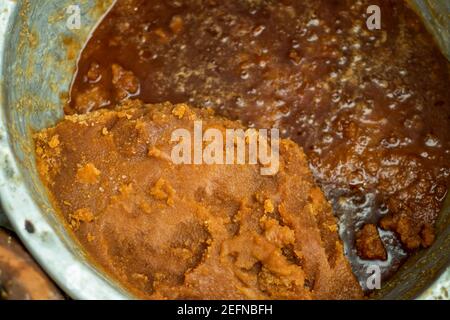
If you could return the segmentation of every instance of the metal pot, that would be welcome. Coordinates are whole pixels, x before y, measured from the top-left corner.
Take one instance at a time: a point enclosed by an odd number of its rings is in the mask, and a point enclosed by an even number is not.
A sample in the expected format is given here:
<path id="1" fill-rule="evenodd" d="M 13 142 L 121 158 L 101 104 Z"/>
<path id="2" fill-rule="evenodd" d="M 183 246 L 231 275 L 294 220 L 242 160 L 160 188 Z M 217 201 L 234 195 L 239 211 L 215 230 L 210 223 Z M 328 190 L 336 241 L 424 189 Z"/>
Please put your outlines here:
<path id="1" fill-rule="evenodd" d="M 10 224 L 39 263 L 66 293 L 76 299 L 125 299 L 133 297 L 89 262 L 79 245 L 66 231 L 52 207 L 36 170 L 32 135 L 33 131 L 53 125 L 63 116 L 62 105 L 68 94 L 73 74 L 76 68 L 78 54 L 95 26 L 112 5 L 114 0 L 82 1 L 77 4 L 81 14 L 81 28 L 72 30 L 66 22 L 75 11 L 68 10 L 74 4 L 73 0 L 42 0 L 38 1 L 22 0 L 1 0 L 0 5 L 0 192 L 3 208 Z M 437 225 L 437 240 L 431 248 L 417 253 L 410 258 L 392 280 L 385 284 L 377 296 L 383 299 L 449 299 L 448 292 L 450 286 L 450 199 L 448 199 Z M 410 2 L 423 18 L 450 61 L 450 2 L 443 0 L 429 1 L 415 0 Z M 8 223 L 0 212 L 0 226 Z"/>

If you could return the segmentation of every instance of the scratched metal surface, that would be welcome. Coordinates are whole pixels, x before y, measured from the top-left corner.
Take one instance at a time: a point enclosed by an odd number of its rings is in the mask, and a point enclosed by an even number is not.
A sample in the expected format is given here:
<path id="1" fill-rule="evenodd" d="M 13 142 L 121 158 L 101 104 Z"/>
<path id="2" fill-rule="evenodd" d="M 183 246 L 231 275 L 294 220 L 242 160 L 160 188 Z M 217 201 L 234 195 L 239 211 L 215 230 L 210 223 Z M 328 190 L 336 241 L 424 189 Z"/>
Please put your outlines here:
<path id="1" fill-rule="evenodd" d="M 0 194 L 4 211 L 9 218 L 9 224 L 0 210 L 0 225 L 9 225 L 13 228 L 40 264 L 68 295 L 76 299 L 126 299 L 132 297 L 88 262 L 77 244 L 66 232 L 52 208 L 36 171 L 31 135 L 32 131 L 54 124 L 63 114 L 61 100 L 69 90 L 72 75 L 75 70 L 77 54 L 95 26 L 114 0 L 84 1 L 58 0 L 0 0 Z M 437 227 L 438 235 L 436 242 L 430 249 L 415 254 L 396 275 L 393 279 L 386 283 L 376 297 L 382 299 L 449 299 L 450 281 L 450 198 L 446 204 Z M 450 3 L 446 0 L 410 0 L 413 6 L 423 19 L 446 55 L 450 60 Z M 67 7 L 78 2 L 82 13 L 82 29 L 74 31 L 67 28 Z"/>
<path id="2" fill-rule="evenodd" d="M 63 115 L 60 101 L 61 93 L 67 92 L 77 62 L 70 52 L 79 50 L 92 28 L 107 8 L 95 6 L 93 1 L 84 1 L 80 4 L 83 15 L 83 28 L 74 33 L 66 27 L 66 8 L 75 2 L 66 0 L 56 1 L 52 0 L 26 1 L 0 0 L 0 183 L 0 192 L 2 205 L 14 230 L 38 262 L 63 290 L 72 297 L 78 299 L 124 299 L 132 297 L 88 263 L 79 247 L 66 232 L 50 205 L 46 194 L 37 174 L 35 167 L 31 133 L 33 129 L 39 129 L 52 124 Z"/>

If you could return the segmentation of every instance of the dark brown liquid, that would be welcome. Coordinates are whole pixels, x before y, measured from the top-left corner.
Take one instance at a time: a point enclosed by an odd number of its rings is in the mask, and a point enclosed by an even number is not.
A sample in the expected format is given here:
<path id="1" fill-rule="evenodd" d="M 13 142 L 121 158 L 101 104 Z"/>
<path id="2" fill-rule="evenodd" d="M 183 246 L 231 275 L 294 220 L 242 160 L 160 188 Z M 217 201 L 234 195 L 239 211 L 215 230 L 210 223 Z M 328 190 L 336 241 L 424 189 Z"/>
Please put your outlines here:
<path id="1" fill-rule="evenodd" d="M 212 107 L 225 116 L 243 121 L 246 125 L 265 128 L 275 126 L 280 128 L 284 137 L 289 137 L 301 145 L 309 157 L 311 169 L 331 202 L 340 221 L 342 237 L 357 276 L 364 282 L 366 264 L 378 263 L 386 278 L 397 269 L 409 250 L 419 247 L 424 226 L 433 225 L 440 210 L 450 184 L 450 100 L 448 63 L 438 50 L 417 16 L 400 1 L 362 0 L 272 1 L 266 0 L 216 1 L 119 0 L 114 8 L 96 31 L 83 52 L 67 113 L 78 113 L 111 106 L 120 100 L 112 83 L 111 65 L 117 64 L 132 72 L 140 82 L 139 91 L 128 94 L 150 103 L 169 101 L 174 103 L 188 102 L 195 106 Z M 354 250 L 355 232 L 368 223 L 377 223 L 385 216 L 406 217 L 409 224 L 392 232 L 379 229 L 388 254 L 388 260 L 384 262 L 362 261 Z M 366 8 L 373 4 L 380 5 L 382 12 L 382 30 L 369 31 L 366 26 Z M 96 103 L 87 105 L 82 95 L 96 87 Z M 89 69 L 96 75 L 88 77 Z"/>

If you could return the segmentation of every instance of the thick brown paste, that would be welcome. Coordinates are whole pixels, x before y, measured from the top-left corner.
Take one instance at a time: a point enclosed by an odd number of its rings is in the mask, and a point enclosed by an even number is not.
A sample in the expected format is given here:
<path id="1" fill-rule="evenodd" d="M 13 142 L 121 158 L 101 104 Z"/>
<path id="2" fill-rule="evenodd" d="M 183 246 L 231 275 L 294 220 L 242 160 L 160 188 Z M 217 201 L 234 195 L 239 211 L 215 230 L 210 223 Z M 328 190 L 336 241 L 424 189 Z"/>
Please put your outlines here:
<path id="1" fill-rule="evenodd" d="M 225 134 L 226 129 L 243 128 L 241 124 L 215 116 L 210 109 L 192 109 L 185 105 L 144 105 L 139 101 L 130 101 L 114 110 L 102 110 L 83 115 L 68 116 L 55 127 L 36 134 L 36 149 L 39 171 L 53 198 L 55 205 L 88 253 L 110 273 L 142 297 L 156 299 L 353 299 L 362 298 L 362 291 L 345 257 L 332 210 L 320 189 L 315 184 L 303 152 L 292 140 L 282 140 L 280 144 L 280 169 L 275 176 L 263 176 L 260 172 L 261 165 L 174 164 L 170 155 L 175 143 L 171 141 L 171 135 L 178 127 L 193 131 L 194 120 L 203 120 L 203 129 L 214 128 Z"/>
<path id="2" fill-rule="evenodd" d="M 84 113 L 102 108 L 111 108 L 124 99 L 137 97 L 148 103 L 170 102 L 210 107 L 231 119 L 239 119 L 247 126 L 264 128 L 279 127 L 283 135 L 298 143 L 305 151 L 315 178 L 331 203 L 341 226 L 341 236 L 346 245 L 348 255 L 358 276 L 365 277 L 364 265 L 377 262 L 386 277 L 396 270 L 408 252 L 432 245 L 434 238 L 434 225 L 450 183 L 450 114 L 449 65 L 416 15 L 402 0 L 309 0 L 303 1 L 241 0 L 237 1 L 195 0 L 119 0 L 95 33 L 83 51 L 67 110 L 67 114 Z M 366 25 L 368 5 L 379 5 L 382 13 L 382 30 L 369 31 Z"/>

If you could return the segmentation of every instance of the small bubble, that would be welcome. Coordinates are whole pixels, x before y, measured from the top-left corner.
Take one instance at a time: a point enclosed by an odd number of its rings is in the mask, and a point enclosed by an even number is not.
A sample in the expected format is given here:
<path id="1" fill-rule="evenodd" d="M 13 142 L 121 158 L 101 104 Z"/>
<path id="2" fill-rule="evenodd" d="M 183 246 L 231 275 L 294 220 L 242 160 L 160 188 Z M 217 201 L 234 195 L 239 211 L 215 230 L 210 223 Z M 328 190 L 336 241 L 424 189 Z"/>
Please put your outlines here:
<path id="1" fill-rule="evenodd" d="M 307 23 L 307 27 L 318 27 L 320 25 L 320 21 L 317 19 L 313 19 L 311 20 Z"/>
<path id="2" fill-rule="evenodd" d="M 286 102 L 283 100 L 276 100 L 275 102 L 275 106 L 277 107 L 281 107 L 286 105 Z"/>
<path id="3" fill-rule="evenodd" d="M 331 144 L 333 141 L 334 140 L 332 135 L 330 134 L 325 134 L 323 137 L 322 142 L 325 144 Z"/>
<path id="4" fill-rule="evenodd" d="M 389 149 L 398 147 L 400 144 L 400 140 L 398 138 L 394 137 L 389 137 L 391 138 L 383 139 L 381 143 L 381 144 L 384 148 L 388 148 Z"/>
<path id="5" fill-rule="evenodd" d="M 245 80 L 249 79 L 250 75 L 247 71 L 243 71 L 240 76 L 241 78 L 241 79 Z"/>
<path id="6" fill-rule="evenodd" d="M 266 27 L 263 25 L 259 25 L 261 26 L 257 26 L 253 31 L 253 36 L 256 37 L 257 37 L 263 33 Z"/>
<path id="7" fill-rule="evenodd" d="M 237 97 L 236 100 L 236 105 L 241 108 L 243 108 L 247 105 L 246 104 L 243 98 L 241 97 Z"/>
<path id="8" fill-rule="evenodd" d="M 341 99 L 341 97 L 340 93 L 336 92 L 332 94 L 332 101 L 335 103 L 339 102 Z"/>
<path id="9" fill-rule="evenodd" d="M 347 58 L 345 57 L 341 57 L 340 59 L 339 57 L 338 64 L 341 65 L 345 65 L 347 62 Z"/>
<path id="10" fill-rule="evenodd" d="M 435 147 L 439 146 L 440 142 L 438 138 L 434 136 L 429 134 L 429 136 L 428 134 L 425 141 L 425 145 L 429 147 Z"/>
<path id="11" fill-rule="evenodd" d="M 309 42 L 314 42 L 318 40 L 318 36 L 315 34 L 311 36 L 306 40 Z"/>

